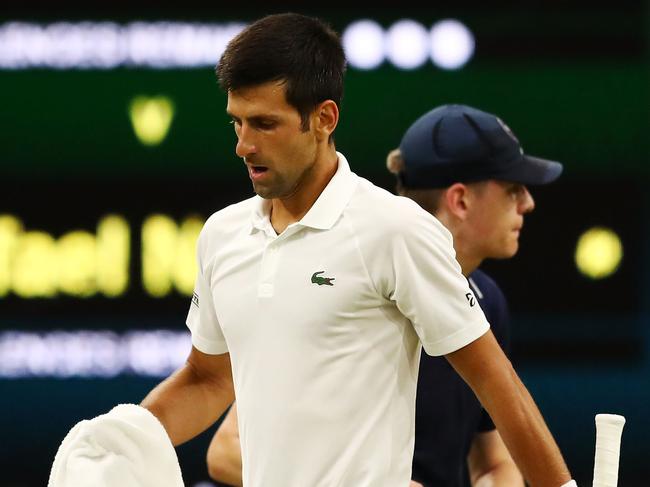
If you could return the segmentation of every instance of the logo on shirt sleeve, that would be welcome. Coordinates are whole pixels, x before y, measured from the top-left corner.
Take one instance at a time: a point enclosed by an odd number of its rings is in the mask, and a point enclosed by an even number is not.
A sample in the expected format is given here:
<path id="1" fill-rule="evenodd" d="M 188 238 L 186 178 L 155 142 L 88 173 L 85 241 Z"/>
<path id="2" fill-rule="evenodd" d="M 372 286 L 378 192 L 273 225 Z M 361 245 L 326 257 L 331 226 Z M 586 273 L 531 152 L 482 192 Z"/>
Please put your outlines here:
<path id="1" fill-rule="evenodd" d="M 469 303 L 470 307 L 473 307 L 475 304 L 475 299 L 474 295 L 470 292 L 469 292 L 465 294 L 465 296 Z"/>
<path id="2" fill-rule="evenodd" d="M 195 291 L 192 296 L 192 304 L 194 304 L 198 309 L 199 307 L 199 297 L 197 293 Z"/>

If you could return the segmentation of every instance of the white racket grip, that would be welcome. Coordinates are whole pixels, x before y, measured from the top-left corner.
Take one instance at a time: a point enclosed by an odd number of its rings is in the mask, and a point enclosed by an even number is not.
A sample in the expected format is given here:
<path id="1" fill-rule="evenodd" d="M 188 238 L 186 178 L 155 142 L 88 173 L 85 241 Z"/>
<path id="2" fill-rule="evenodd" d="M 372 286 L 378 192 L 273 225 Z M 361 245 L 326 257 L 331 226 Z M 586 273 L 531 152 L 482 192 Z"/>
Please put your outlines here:
<path id="1" fill-rule="evenodd" d="M 623 416 L 612 414 L 599 414 L 595 416 L 596 430 L 596 443 L 594 463 L 594 468 L 593 487 L 617 487 L 621 438 L 623 428 L 626 420 Z"/>

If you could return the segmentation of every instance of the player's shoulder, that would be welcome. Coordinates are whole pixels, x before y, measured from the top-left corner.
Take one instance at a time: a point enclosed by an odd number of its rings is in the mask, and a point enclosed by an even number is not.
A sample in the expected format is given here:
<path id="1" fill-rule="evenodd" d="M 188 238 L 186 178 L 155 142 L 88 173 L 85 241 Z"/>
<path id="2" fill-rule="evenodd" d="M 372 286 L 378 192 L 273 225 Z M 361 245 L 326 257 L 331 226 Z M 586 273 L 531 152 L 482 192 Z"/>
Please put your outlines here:
<path id="1" fill-rule="evenodd" d="M 252 197 L 227 206 L 215 212 L 206 220 L 205 227 L 211 228 L 226 225 L 241 224 L 250 221 L 247 217 L 251 214 L 256 197 Z"/>
<path id="2" fill-rule="evenodd" d="M 247 199 L 227 206 L 213 213 L 205 222 L 199 237 L 199 241 L 208 246 L 210 241 L 221 238 L 225 235 L 238 231 L 246 225 L 249 225 L 251 216 L 255 203 L 256 196 Z"/>
<path id="3" fill-rule="evenodd" d="M 349 212 L 360 225 L 373 232 L 389 232 L 393 234 L 406 234 L 420 230 L 424 227 L 434 231 L 441 232 L 451 239 L 449 232 L 435 217 L 423 209 L 413 200 L 402 196 L 396 195 L 378 186 L 363 178 L 359 178 L 357 189 L 348 207 Z"/>
<path id="4" fill-rule="evenodd" d="M 412 200 L 394 194 L 374 184 L 365 178 L 359 177 L 357 188 L 351 203 L 361 210 L 367 210 L 374 213 L 380 210 L 380 213 L 391 216 L 395 213 L 406 212 L 409 214 L 417 211 L 421 208 Z"/>

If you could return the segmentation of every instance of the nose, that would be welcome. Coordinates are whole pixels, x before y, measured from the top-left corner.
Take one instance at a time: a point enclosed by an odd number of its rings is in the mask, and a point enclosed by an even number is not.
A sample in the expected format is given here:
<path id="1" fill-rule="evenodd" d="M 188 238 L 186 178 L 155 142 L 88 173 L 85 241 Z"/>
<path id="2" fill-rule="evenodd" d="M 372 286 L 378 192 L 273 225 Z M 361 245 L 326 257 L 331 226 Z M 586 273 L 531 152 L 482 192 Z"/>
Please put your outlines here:
<path id="1" fill-rule="evenodd" d="M 519 207 L 521 214 L 529 213 L 533 211 L 535 207 L 535 202 L 533 197 L 529 191 L 527 187 L 524 186 L 521 195 Z"/>
<path id="2" fill-rule="evenodd" d="M 242 125 L 237 132 L 237 136 L 238 138 L 236 146 L 236 153 L 240 158 L 244 158 L 248 157 L 253 154 L 257 151 L 256 147 L 253 141 L 252 141 L 250 132 L 246 126 Z"/>

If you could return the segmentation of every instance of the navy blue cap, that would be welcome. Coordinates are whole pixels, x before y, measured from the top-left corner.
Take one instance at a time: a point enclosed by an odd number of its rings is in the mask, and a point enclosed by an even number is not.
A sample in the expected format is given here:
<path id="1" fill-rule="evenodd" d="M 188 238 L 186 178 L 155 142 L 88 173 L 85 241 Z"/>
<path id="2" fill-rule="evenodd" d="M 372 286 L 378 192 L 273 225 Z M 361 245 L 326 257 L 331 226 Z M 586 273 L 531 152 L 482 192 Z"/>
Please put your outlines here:
<path id="1" fill-rule="evenodd" d="M 561 163 L 525 155 L 518 140 L 508 126 L 496 116 L 468 106 L 451 104 L 438 107 L 428 112 L 413 123 L 405 133 L 399 146 L 404 166 L 398 176 L 404 187 L 416 189 L 437 188 L 446 187 L 457 182 L 473 182 L 492 179 L 516 182 L 528 185 L 548 184 L 558 178 L 563 168 Z"/>

